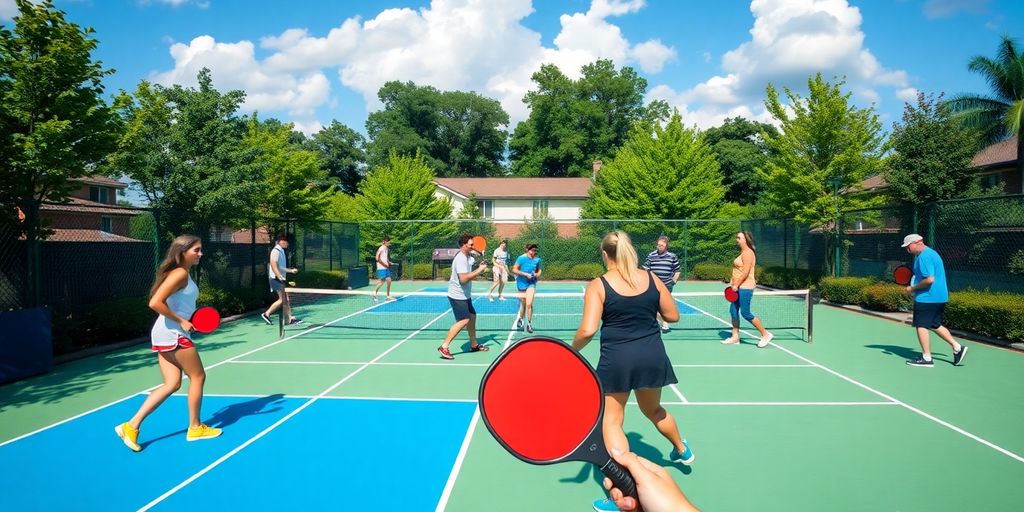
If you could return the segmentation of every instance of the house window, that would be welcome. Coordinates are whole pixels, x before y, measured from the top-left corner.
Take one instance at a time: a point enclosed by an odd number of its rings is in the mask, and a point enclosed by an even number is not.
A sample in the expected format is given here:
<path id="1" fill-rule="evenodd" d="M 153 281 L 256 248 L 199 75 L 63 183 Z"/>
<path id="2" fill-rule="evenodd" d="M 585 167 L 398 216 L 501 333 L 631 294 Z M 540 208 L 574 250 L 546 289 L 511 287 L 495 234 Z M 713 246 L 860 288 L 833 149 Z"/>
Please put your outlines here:
<path id="1" fill-rule="evenodd" d="M 996 173 L 980 176 L 980 181 L 981 187 L 986 189 L 996 187 L 1002 185 L 1001 174 Z"/>
<path id="2" fill-rule="evenodd" d="M 494 218 L 494 213 L 493 211 L 494 207 L 493 200 L 478 200 L 477 205 L 483 218 L 490 219 Z"/>
<path id="3" fill-rule="evenodd" d="M 105 187 L 90 186 L 90 200 L 96 202 L 104 203 L 105 204 L 109 203 L 109 189 Z"/>
<path id="4" fill-rule="evenodd" d="M 543 217 L 547 216 L 548 212 L 548 200 L 533 200 L 533 217 Z"/>
<path id="5" fill-rule="evenodd" d="M 101 230 L 108 233 L 112 233 L 112 221 L 111 217 L 101 217 Z"/>

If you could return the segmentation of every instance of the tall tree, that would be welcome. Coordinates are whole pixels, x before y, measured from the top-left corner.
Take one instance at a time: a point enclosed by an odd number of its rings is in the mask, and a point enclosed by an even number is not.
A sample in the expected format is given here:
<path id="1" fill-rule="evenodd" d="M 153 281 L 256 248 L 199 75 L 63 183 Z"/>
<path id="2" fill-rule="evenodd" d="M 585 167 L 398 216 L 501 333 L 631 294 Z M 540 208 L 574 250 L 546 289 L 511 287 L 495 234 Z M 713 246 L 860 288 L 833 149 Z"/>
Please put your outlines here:
<path id="1" fill-rule="evenodd" d="M 260 211 L 266 219 L 287 219 L 308 224 L 322 219 L 334 193 L 331 189 L 324 190 L 323 184 L 327 179 L 327 173 L 321 168 L 318 154 L 292 142 L 293 125 L 262 124 L 254 116 L 248 123 L 248 131 L 242 141 L 243 151 L 252 156 L 254 168 L 260 171 L 257 181 L 261 182 Z"/>
<path id="2" fill-rule="evenodd" d="M 610 160 L 618 147 L 625 142 L 634 123 L 651 123 L 668 118 L 668 104 L 660 100 L 644 106 L 643 97 L 648 82 L 628 66 L 617 71 L 610 60 L 600 60 L 582 67 L 582 77 L 575 81 L 569 78 L 556 66 L 550 64 L 544 65 L 532 77 L 537 89 L 526 94 L 524 101 L 530 108 L 530 117 L 516 127 L 509 145 L 513 174 L 524 176 L 590 176 L 593 159 Z"/>
<path id="3" fill-rule="evenodd" d="M 427 165 L 436 170 L 437 176 L 489 176 L 502 174 L 501 160 L 505 151 L 506 131 L 510 119 L 496 100 L 483 97 L 472 92 L 452 91 L 443 92 L 429 86 L 418 86 L 414 83 L 393 81 L 385 84 L 377 94 L 385 108 L 369 115 L 366 126 L 371 140 L 367 146 L 369 164 L 374 166 L 386 163 L 392 150 L 400 155 L 414 155 L 419 151 Z"/>
<path id="4" fill-rule="evenodd" d="M 995 60 L 982 56 L 976 56 L 968 63 L 968 69 L 983 76 L 991 88 L 992 96 L 962 94 L 949 100 L 949 105 L 956 114 L 956 117 L 970 127 L 981 129 L 985 142 L 992 143 L 1016 136 L 1017 152 L 1017 172 L 1024 188 L 1024 53 L 1017 50 L 1015 41 L 1007 36 L 1003 36 L 997 51 Z"/>
<path id="5" fill-rule="evenodd" d="M 772 125 L 755 121 L 751 121 L 741 117 L 728 118 L 721 126 L 710 128 L 705 133 L 705 138 L 716 154 L 727 189 L 725 199 L 730 202 L 747 205 L 757 203 L 766 185 L 758 174 L 757 169 L 764 166 L 768 161 L 771 151 L 765 142 L 766 137 L 778 136 L 777 129 Z"/>
<path id="6" fill-rule="evenodd" d="M 112 169 L 122 172 L 137 182 L 152 206 L 160 210 L 163 231 L 170 235 L 187 230 L 205 238 L 212 226 L 244 224 L 257 214 L 261 184 L 252 177 L 259 175 L 259 170 L 253 168 L 254 149 L 240 144 L 247 127 L 236 113 L 246 94 L 238 90 L 222 93 L 214 88 L 210 71 L 204 68 L 198 74 L 198 90 L 177 85 L 169 87 L 140 83 L 133 98 L 123 94 L 126 105 L 120 110 L 127 129 L 110 161 Z"/>
<path id="7" fill-rule="evenodd" d="M 29 240 L 35 240 L 40 201 L 62 201 L 79 185 L 73 179 L 96 173 L 96 167 L 116 144 L 120 129 L 117 116 L 103 99 L 102 79 L 114 72 L 91 57 L 98 44 L 92 28 L 83 28 L 66 20 L 63 12 L 56 9 L 50 0 L 39 2 L 16 0 L 19 15 L 15 17 L 13 33 L 0 25 L 0 167 L 4 173 L 0 193 L 0 218 L 7 222 L 17 222 L 16 206 L 20 206 L 26 215 Z"/>
<path id="8" fill-rule="evenodd" d="M 835 231 L 834 221 L 841 210 L 872 206 L 882 200 L 854 194 L 838 193 L 856 191 L 864 179 L 878 173 L 881 169 L 883 145 L 880 120 L 872 107 L 858 108 L 850 102 L 851 94 L 841 91 L 845 81 L 827 82 L 820 73 L 808 79 L 809 95 L 805 98 L 790 89 L 785 89 L 788 105 L 783 104 L 776 89 L 771 84 L 767 88 L 766 108 L 781 125 L 781 134 L 767 137 L 766 142 L 774 154 L 760 172 L 767 185 L 765 198 L 785 216 Z"/>
<path id="9" fill-rule="evenodd" d="M 306 143 L 307 147 L 316 151 L 320 156 L 321 162 L 329 177 L 336 180 L 341 190 L 349 194 L 354 194 L 357 190 L 359 182 L 362 178 L 366 167 L 365 138 L 359 133 L 336 120 L 312 136 Z"/>
<path id="10" fill-rule="evenodd" d="M 978 187 L 977 180 L 970 163 L 979 148 L 979 137 L 976 131 L 950 119 L 949 109 L 941 103 L 941 95 L 937 98 L 919 92 L 916 104 L 906 103 L 901 123 L 895 123 L 889 140 L 893 152 L 887 163 L 885 175 L 891 197 L 900 202 L 914 204 L 923 204 L 938 200 L 960 197 Z"/>

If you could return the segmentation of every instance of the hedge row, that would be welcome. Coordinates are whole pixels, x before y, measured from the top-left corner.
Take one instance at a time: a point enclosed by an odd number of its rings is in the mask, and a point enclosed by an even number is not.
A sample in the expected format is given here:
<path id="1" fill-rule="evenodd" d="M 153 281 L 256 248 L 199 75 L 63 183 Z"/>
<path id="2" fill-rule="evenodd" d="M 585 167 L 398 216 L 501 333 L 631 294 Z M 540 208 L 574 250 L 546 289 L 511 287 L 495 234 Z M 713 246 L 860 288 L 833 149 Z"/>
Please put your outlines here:
<path id="1" fill-rule="evenodd" d="M 944 316 L 945 325 L 951 328 L 1015 342 L 1024 342 L 1024 294 L 967 290 L 959 292 L 952 292 Z M 913 305 L 911 297 L 902 286 L 889 283 L 881 283 L 869 278 L 842 277 L 838 278 L 822 278 L 818 288 L 822 298 L 834 303 L 857 305 L 873 310 L 890 312 L 911 310 Z"/>
<path id="2" fill-rule="evenodd" d="M 758 284 L 779 289 L 806 289 L 812 287 L 821 276 L 806 269 L 792 269 L 780 267 L 757 267 L 755 274 Z M 727 282 L 731 279 L 732 267 L 728 265 L 697 264 L 686 278 L 696 280 L 710 280 Z"/>

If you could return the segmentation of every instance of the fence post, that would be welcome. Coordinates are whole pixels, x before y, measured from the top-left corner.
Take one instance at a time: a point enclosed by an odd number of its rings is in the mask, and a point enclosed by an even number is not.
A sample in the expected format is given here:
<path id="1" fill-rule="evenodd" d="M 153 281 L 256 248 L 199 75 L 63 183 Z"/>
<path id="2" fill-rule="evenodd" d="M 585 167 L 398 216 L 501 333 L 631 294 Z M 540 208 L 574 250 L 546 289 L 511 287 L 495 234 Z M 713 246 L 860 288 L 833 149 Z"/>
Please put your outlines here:
<path id="1" fill-rule="evenodd" d="M 938 204 L 934 202 L 926 206 L 927 216 L 927 237 L 926 239 L 928 244 L 936 244 L 935 235 L 935 227 L 937 214 Z"/>
<path id="2" fill-rule="evenodd" d="M 688 268 L 688 250 L 689 244 L 688 229 L 688 222 L 684 221 L 683 220 L 682 227 L 683 255 L 683 267 L 682 279 L 687 280 L 689 275 Z"/>
<path id="3" fill-rule="evenodd" d="M 256 247 L 256 225 L 255 218 L 250 219 L 251 241 L 250 245 L 251 263 L 251 288 L 257 288 L 256 278 L 257 270 Z"/>
<path id="4" fill-rule="evenodd" d="M 783 266 L 784 270 L 788 270 L 788 220 L 783 218 Z"/>
<path id="5" fill-rule="evenodd" d="M 329 229 L 329 236 L 328 240 L 329 250 L 329 271 L 333 271 L 333 252 L 334 244 L 335 240 L 333 231 L 333 221 L 328 221 Z"/>

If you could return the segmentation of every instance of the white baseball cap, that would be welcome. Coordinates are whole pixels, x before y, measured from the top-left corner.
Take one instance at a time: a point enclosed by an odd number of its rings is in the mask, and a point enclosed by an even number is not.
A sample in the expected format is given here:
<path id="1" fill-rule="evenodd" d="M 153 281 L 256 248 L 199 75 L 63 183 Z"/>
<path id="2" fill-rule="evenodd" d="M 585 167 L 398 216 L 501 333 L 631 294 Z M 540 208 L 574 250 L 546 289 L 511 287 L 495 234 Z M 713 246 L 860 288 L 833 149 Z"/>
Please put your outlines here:
<path id="1" fill-rule="evenodd" d="M 904 248 L 915 242 L 922 241 L 923 237 L 918 234 L 910 234 L 906 236 L 905 235 L 902 246 L 900 247 Z"/>

